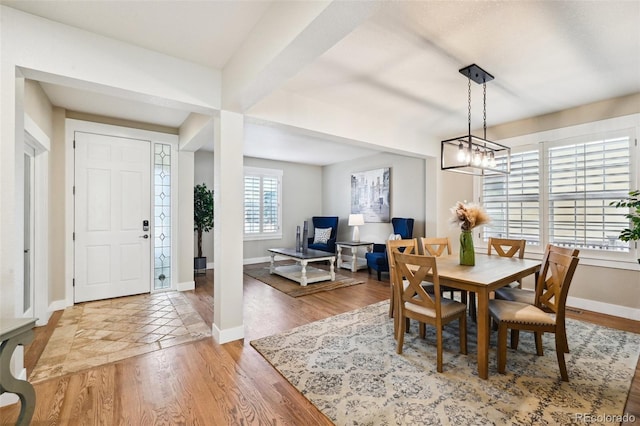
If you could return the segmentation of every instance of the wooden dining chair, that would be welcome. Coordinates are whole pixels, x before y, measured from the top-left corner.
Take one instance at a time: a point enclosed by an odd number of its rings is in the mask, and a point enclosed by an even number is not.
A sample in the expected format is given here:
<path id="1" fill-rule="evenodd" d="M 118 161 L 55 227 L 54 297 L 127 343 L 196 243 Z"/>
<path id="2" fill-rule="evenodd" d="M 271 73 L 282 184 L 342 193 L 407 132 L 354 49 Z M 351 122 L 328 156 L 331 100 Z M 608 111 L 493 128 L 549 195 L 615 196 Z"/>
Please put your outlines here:
<path id="1" fill-rule="evenodd" d="M 420 237 L 420 243 L 423 250 L 423 254 L 432 256 L 439 257 L 444 254 L 451 254 L 452 251 L 450 241 L 448 237 Z"/>
<path id="2" fill-rule="evenodd" d="M 387 256 L 389 261 L 390 277 L 390 296 L 389 317 L 394 317 L 394 312 L 396 308 L 395 295 L 394 287 L 396 284 L 394 268 L 394 257 L 395 253 L 405 252 L 409 254 L 418 254 L 418 246 L 417 239 L 411 239 L 388 240 L 386 244 Z M 394 321 L 394 331 L 397 331 L 397 321 Z M 404 280 L 400 280 L 398 285 L 402 284 Z"/>
<path id="3" fill-rule="evenodd" d="M 507 257 L 511 258 L 517 255 L 522 260 L 524 257 L 526 245 L 526 240 L 522 239 L 514 239 L 494 238 L 490 237 L 488 243 L 488 249 L 487 254 L 490 255 L 496 254 L 501 257 Z M 476 300 L 475 293 L 470 292 L 469 297 L 469 310 L 471 318 L 476 322 Z M 522 278 L 510 284 L 505 288 L 521 288 L 522 284 Z"/>
<path id="4" fill-rule="evenodd" d="M 420 237 L 420 243 L 423 254 L 438 257 L 442 256 L 444 254 L 449 255 L 452 253 L 450 241 L 448 237 Z M 441 292 L 449 292 L 450 297 L 452 300 L 454 296 L 454 292 L 460 292 L 461 302 L 465 304 L 467 303 L 467 293 L 466 291 L 445 286 L 441 286 Z"/>
<path id="5" fill-rule="evenodd" d="M 507 330 L 511 329 L 511 348 L 515 350 L 518 346 L 520 330 L 533 331 L 535 335 L 536 352 L 538 356 L 543 356 L 542 337 L 544 332 L 555 333 L 555 347 L 561 376 L 563 381 L 568 381 L 568 377 L 564 355 L 568 351 L 567 344 L 565 322 L 565 313 L 566 301 L 569 289 L 579 258 L 554 252 L 549 252 L 542 267 L 536 288 L 534 304 L 495 299 L 489 301 L 489 314 L 498 325 L 498 342 L 497 361 L 498 371 L 504 374 L 506 366 L 506 350 Z"/>
<path id="6" fill-rule="evenodd" d="M 534 304 L 535 291 L 532 291 L 524 289 L 507 287 L 499 288 L 495 293 L 495 298 L 498 299 L 514 301 L 525 303 Z M 543 259 L 543 264 L 549 252 L 554 252 L 574 257 L 578 257 L 580 252 L 578 249 L 561 247 L 550 244 L 548 244 L 545 250 L 545 253 Z"/>
<path id="7" fill-rule="evenodd" d="M 424 339 L 425 331 L 424 324 L 432 324 L 436 329 L 437 353 L 437 372 L 443 372 L 442 336 L 444 325 L 457 319 L 459 324 L 460 353 L 467 354 L 466 323 L 466 305 L 450 299 L 442 298 L 440 288 L 436 257 L 401 253 L 394 253 L 396 283 L 406 278 L 407 287 L 395 286 L 398 310 L 397 314 L 399 327 L 397 335 L 397 353 L 402 354 L 404 339 L 406 318 L 416 319 L 420 324 L 420 336 Z M 424 289 L 423 284 L 429 274 L 434 287 L 434 292 L 432 296 Z"/>
<path id="8" fill-rule="evenodd" d="M 512 301 L 534 305 L 536 292 L 531 290 L 516 288 L 504 287 L 496 290 L 495 295 L 496 299 Z M 578 249 L 561 247 L 550 244 L 548 244 L 545 250 L 545 253 L 543 257 L 542 264 L 544 265 L 549 254 L 552 252 L 574 257 L 578 257 L 580 252 Z M 569 352 L 568 342 L 565 341 L 565 348 L 567 354 Z M 542 309 L 550 312 L 544 305 Z M 541 281 L 539 280 L 536 284 L 537 287 L 538 282 L 546 282 L 545 280 Z M 565 327 L 564 322 L 561 326 Z M 564 333 L 566 339 L 566 332 L 565 334 Z"/>

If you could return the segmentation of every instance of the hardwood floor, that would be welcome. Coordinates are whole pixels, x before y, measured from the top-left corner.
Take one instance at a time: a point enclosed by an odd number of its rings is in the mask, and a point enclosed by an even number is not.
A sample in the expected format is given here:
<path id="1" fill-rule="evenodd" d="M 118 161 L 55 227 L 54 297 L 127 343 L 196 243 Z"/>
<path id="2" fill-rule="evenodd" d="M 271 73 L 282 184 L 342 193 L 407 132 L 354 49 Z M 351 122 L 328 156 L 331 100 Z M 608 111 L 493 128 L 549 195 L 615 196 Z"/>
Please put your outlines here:
<path id="1" fill-rule="evenodd" d="M 342 270 L 345 275 L 354 275 L 366 280 L 365 284 L 348 287 L 298 298 L 292 298 L 252 278 L 244 276 L 244 305 L 245 339 L 221 345 L 207 339 L 158 351 L 35 384 L 37 403 L 32 424 L 110 425 L 115 424 L 140 425 L 223 425 L 254 424 L 331 425 L 330 421 L 309 402 L 248 344 L 252 340 L 374 303 L 388 298 L 388 281 L 379 282 L 365 271 L 354 273 Z M 213 271 L 208 271 L 206 276 L 196 276 L 196 291 L 185 292 L 190 301 L 210 327 L 213 319 Z M 62 314 L 56 311 L 47 326 L 37 328 L 35 340 L 25 349 L 25 365 L 30 374 Z M 638 322 L 592 313 L 571 311 L 571 317 L 637 333 L 640 327 Z M 640 363 L 637 368 L 626 410 L 640 421 Z M 19 403 L 0 409 L 0 424 L 14 424 L 18 416 Z"/>

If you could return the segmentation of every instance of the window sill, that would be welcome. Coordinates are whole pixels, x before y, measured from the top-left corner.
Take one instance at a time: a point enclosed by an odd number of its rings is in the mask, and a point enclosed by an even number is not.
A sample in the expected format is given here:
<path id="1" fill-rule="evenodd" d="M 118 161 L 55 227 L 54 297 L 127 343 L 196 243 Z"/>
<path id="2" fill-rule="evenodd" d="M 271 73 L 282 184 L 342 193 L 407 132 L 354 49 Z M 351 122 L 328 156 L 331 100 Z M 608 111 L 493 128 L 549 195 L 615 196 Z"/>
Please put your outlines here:
<path id="1" fill-rule="evenodd" d="M 580 260 L 579 265 L 584 265 L 608 268 L 615 269 L 635 271 L 640 271 L 640 264 L 636 261 L 626 260 L 622 260 L 600 259 L 581 254 L 579 256 Z M 537 260 L 542 260 L 543 253 L 532 252 L 525 254 L 525 258 Z"/>
<path id="2" fill-rule="evenodd" d="M 271 240 L 281 240 L 282 238 L 282 234 L 280 233 L 278 234 L 273 234 L 251 235 L 244 235 L 243 237 L 243 241 L 250 241 Z"/>

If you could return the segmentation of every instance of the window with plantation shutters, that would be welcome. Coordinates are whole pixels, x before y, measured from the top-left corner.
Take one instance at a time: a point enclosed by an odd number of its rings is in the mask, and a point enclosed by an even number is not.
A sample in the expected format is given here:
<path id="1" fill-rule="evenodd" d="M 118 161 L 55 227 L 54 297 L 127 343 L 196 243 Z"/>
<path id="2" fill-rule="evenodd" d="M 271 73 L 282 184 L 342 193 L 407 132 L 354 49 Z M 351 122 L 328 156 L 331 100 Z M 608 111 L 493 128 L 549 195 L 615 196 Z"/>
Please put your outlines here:
<path id="1" fill-rule="evenodd" d="M 621 259 L 614 253 L 629 253 L 637 248 L 618 239 L 621 230 L 628 227 L 627 210 L 613 207 L 610 203 L 626 197 L 636 179 L 633 150 L 635 140 L 630 130 L 624 130 L 597 136 L 589 135 L 557 141 L 540 143 L 535 146 L 522 146 L 511 155 L 511 175 L 484 176 L 481 183 L 482 203 L 492 219 L 482 230 L 485 241 L 490 237 L 526 239 L 528 244 L 544 248 L 548 243 L 566 247 L 574 247 L 594 258 Z"/>
<path id="2" fill-rule="evenodd" d="M 491 218 L 491 222 L 483 227 L 483 236 L 485 241 L 492 237 L 499 238 L 526 239 L 528 245 L 539 245 L 541 240 L 540 231 L 540 174 L 539 153 L 537 149 L 518 153 L 513 153 L 511 157 L 511 173 L 507 175 L 496 175 L 484 177 L 482 198 L 485 209 Z M 506 161 L 498 158 L 497 162 Z"/>
<path id="3" fill-rule="evenodd" d="M 624 216 L 626 211 L 610 206 L 611 202 L 626 197 L 630 189 L 630 139 L 628 135 L 612 137 L 593 138 L 584 142 L 576 143 L 572 141 L 550 145 L 547 151 L 547 190 L 548 204 L 547 213 L 549 242 L 556 245 L 601 250 L 629 251 L 629 244 L 618 240 L 619 231 L 628 226 L 628 220 Z"/>
<path id="4" fill-rule="evenodd" d="M 245 167 L 244 172 L 244 232 L 245 238 L 250 239 L 278 238 L 282 236 L 281 227 L 282 216 L 281 209 L 281 182 L 283 174 L 281 170 L 254 168 L 250 167 Z"/>

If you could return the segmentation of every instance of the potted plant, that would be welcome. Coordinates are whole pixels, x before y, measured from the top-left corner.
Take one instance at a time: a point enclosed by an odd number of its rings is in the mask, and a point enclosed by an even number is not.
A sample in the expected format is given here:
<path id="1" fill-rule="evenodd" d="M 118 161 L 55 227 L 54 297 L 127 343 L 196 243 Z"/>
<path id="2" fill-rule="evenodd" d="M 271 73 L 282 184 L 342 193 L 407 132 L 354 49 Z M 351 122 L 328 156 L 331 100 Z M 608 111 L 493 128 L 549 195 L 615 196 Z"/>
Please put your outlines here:
<path id="1" fill-rule="evenodd" d="M 195 185 L 194 190 L 194 231 L 197 231 L 198 254 L 194 261 L 194 270 L 206 270 L 206 257 L 203 257 L 202 250 L 202 236 L 203 232 L 208 232 L 214 227 L 214 204 L 213 191 L 208 190 L 205 183 Z"/>
<path id="2" fill-rule="evenodd" d="M 636 241 L 640 240 L 640 190 L 635 190 L 630 192 L 628 197 L 616 202 L 612 202 L 609 204 L 617 207 L 633 209 L 632 211 L 624 216 L 630 220 L 630 227 L 622 230 L 618 238 L 622 241 Z M 638 261 L 640 264 L 640 257 Z"/>

